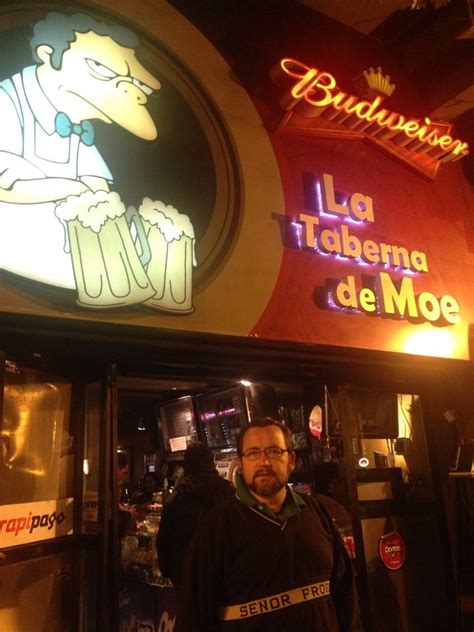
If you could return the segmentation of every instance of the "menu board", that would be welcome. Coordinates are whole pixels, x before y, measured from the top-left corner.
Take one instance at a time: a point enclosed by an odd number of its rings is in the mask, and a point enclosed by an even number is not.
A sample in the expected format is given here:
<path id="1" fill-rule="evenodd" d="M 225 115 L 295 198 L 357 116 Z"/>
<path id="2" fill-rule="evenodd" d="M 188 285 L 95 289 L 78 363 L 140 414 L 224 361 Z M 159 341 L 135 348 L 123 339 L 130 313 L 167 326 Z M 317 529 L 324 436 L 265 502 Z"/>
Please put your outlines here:
<path id="1" fill-rule="evenodd" d="M 177 452 L 185 450 L 188 444 L 197 438 L 196 426 L 192 396 L 185 396 L 167 403 L 160 406 L 159 412 L 160 416 L 163 442 L 163 447 L 166 452 Z"/>

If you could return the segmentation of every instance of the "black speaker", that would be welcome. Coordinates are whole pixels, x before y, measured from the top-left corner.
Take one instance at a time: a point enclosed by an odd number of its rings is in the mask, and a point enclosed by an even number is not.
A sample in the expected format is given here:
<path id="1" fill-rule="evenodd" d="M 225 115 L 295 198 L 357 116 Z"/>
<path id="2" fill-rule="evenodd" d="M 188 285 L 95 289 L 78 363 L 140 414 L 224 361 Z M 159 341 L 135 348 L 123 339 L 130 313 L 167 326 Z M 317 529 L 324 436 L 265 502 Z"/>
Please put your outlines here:
<path id="1" fill-rule="evenodd" d="M 411 439 L 407 438 L 397 438 L 395 441 L 394 446 L 395 454 L 400 455 L 407 455 L 410 449 L 411 441 Z"/>

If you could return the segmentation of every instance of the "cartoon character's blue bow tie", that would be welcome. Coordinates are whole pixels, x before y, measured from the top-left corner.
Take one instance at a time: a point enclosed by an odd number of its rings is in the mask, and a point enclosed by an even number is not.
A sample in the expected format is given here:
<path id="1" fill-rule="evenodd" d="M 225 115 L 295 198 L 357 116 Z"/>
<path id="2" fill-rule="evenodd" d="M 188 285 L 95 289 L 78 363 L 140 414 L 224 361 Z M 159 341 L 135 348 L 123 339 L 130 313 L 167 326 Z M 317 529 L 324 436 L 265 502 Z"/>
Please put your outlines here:
<path id="1" fill-rule="evenodd" d="M 94 142 L 94 129 L 92 123 L 87 120 L 79 124 L 74 124 L 64 112 L 58 112 L 55 118 L 55 130 L 61 137 L 65 138 L 74 134 L 79 135 L 81 142 L 90 147 Z"/>

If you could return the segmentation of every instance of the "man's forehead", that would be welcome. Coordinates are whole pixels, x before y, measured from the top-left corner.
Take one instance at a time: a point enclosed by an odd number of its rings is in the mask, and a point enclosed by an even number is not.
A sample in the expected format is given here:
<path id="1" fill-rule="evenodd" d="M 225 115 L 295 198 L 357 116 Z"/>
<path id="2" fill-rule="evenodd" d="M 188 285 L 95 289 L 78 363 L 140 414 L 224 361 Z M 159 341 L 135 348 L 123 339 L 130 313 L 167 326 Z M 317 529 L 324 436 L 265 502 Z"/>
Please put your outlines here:
<path id="1" fill-rule="evenodd" d="M 157 89 L 160 87 L 159 81 L 143 67 L 136 57 L 135 50 L 121 45 L 108 35 L 100 35 L 92 31 L 85 33 L 76 33 L 76 40 L 70 44 L 70 49 L 84 57 L 90 58 L 114 70 L 118 75 L 125 76 L 129 75 L 138 79 L 152 88 Z"/>
<path id="2" fill-rule="evenodd" d="M 246 447 L 253 445 L 257 445 L 262 442 L 266 445 L 282 445 L 285 443 L 283 434 L 280 428 L 276 426 L 267 426 L 263 427 L 255 427 L 248 430 L 244 436 L 243 445 Z"/>

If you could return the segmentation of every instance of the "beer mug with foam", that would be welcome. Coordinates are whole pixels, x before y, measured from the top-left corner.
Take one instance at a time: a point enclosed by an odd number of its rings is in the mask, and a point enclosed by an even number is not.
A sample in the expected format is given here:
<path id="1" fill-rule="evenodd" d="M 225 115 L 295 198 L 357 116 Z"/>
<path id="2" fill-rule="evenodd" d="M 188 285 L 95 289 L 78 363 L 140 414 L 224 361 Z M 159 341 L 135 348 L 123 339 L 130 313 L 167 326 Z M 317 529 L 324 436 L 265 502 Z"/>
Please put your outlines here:
<path id="1" fill-rule="evenodd" d="M 147 275 L 131 235 L 125 207 L 117 193 L 104 191 L 92 192 L 87 191 L 78 196 L 70 196 L 56 206 L 55 214 L 65 227 L 72 259 L 78 295 L 78 304 L 94 308 L 110 308 L 141 303 L 149 299 L 156 293 Z M 142 255 L 147 252 L 147 244 L 142 244 Z"/>
<path id="2" fill-rule="evenodd" d="M 187 215 L 181 214 L 174 208 L 161 202 L 145 198 L 138 210 L 141 217 L 150 250 L 151 257 L 146 269 L 149 278 L 155 290 L 154 295 L 146 301 L 147 305 L 159 310 L 178 314 L 189 313 L 193 311 L 192 297 L 192 269 L 196 264 L 194 248 L 195 244 L 194 229 Z"/>

